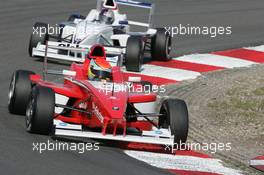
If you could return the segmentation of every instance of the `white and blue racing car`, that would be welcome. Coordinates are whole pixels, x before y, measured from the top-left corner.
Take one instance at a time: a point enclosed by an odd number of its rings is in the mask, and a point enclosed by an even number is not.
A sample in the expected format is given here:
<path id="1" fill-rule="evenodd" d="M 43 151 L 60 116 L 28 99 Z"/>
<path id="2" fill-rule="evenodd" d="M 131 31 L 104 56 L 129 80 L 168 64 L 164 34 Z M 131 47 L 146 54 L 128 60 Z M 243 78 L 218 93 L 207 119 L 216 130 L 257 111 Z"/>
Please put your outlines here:
<path id="1" fill-rule="evenodd" d="M 148 52 L 153 60 L 159 60 L 166 61 L 171 59 L 170 55 L 171 47 L 171 37 L 164 28 L 153 28 L 153 17 L 155 9 L 155 5 L 131 0 L 97 0 L 97 9 L 92 9 L 86 17 L 79 14 L 72 14 L 67 21 L 59 24 L 59 30 L 51 30 L 56 33 L 50 33 L 50 29 L 48 24 L 39 22 L 35 23 L 30 39 L 29 48 L 29 54 L 33 57 L 47 57 L 59 60 L 62 60 L 78 62 L 84 62 L 88 50 L 95 44 L 100 44 L 104 46 L 107 54 L 113 56 L 122 55 L 122 62 L 125 66 L 127 71 L 141 72 L 144 54 Z M 127 15 L 119 13 L 119 5 L 131 6 L 149 10 L 149 18 L 148 23 L 146 23 L 128 20 Z M 145 32 L 133 32 L 129 30 L 132 25 L 143 27 L 147 28 Z M 51 46 L 53 47 L 47 47 L 47 43 Z M 68 48 L 78 48 L 76 50 Z"/>

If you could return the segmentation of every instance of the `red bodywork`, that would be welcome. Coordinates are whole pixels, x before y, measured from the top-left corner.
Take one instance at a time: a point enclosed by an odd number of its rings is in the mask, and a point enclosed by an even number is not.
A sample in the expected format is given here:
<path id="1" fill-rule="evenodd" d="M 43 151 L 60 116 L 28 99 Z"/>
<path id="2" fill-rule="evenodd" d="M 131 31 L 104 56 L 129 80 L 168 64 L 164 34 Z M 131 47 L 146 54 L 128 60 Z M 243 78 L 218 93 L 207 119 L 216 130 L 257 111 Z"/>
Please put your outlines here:
<path id="1" fill-rule="evenodd" d="M 82 64 L 72 63 L 70 70 L 76 72 L 76 76 L 65 76 L 63 84 L 52 82 L 42 80 L 40 75 L 31 75 L 31 81 L 35 84 L 47 87 L 52 88 L 55 93 L 61 95 L 66 96 L 73 100 L 73 104 L 70 105 L 91 113 L 89 114 L 73 110 L 69 113 L 71 114 L 66 116 L 59 114 L 54 114 L 58 120 L 69 123 L 74 124 L 80 124 L 85 126 L 89 128 L 101 128 L 102 134 L 111 133 L 115 135 L 117 129 L 123 129 L 123 134 L 125 135 L 126 128 L 131 127 L 136 128 L 140 130 L 151 130 L 152 125 L 146 121 L 141 121 L 127 122 L 125 114 L 127 108 L 127 104 L 130 103 L 132 104 L 139 103 L 151 102 L 156 101 L 156 94 L 152 93 L 144 94 L 146 93 L 135 93 L 126 91 L 110 92 L 107 93 L 101 89 L 94 87 L 88 79 L 87 73 L 89 64 L 91 59 L 99 59 L 106 58 L 104 50 L 101 46 L 96 46 L 92 48 L 101 47 L 104 54 L 97 57 L 93 55 L 93 49 L 91 50 L 89 58 Z M 119 84 L 124 84 L 123 74 L 118 66 L 112 67 L 112 82 Z M 86 99 L 87 101 L 79 103 Z"/>

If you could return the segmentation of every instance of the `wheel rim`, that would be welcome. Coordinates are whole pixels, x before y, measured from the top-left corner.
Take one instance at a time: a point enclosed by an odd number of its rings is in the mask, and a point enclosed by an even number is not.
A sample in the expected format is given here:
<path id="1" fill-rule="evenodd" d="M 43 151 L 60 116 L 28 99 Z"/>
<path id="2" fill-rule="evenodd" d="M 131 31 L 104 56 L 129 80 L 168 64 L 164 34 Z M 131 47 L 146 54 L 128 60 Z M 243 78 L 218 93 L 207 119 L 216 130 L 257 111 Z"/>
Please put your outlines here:
<path id="1" fill-rule="evenodd" d="M 170 37 L 167 37 L 166 44 L 166 57 L 169 58 L 170 57 L 170 53 L 172 48 L 171 45 L 171 41 Z"/>
<path id="2" fill-rule="evenodd" d="M 160 114 L 163 114 L 163 118 L 161 119 L 160 117 L 160 122 L 162 122 L 162 123 L 161 127 L 163 125 L 164 128 L 164 122 L 167 122 L 165 126 L 167 126 L 165 128 L 169 127 L 168 114 L 169 116 L 166 105 L 163 104 L 160 111 Z"/>
<path id="3" fill-rule="evenodd" d="M 13 98 L 15 91 L 15 83 L 16 79 L 15 76 L 13 76 L 12 81 L 11 81 L 8 95 L 8 104 L 9 106 Z"/>
<path id="4" fill-rule="evenodd" d="M 172 135 L 174 134 L 172 133 L 170 124 L 168 120 L 168 114 L 169 116 L 167 106 L 163 104 L 161 110 L 160 109 L 160 114 L 162 114 L 166 117 L 161 120 L 163 122 L 167 122 L 165 126 L 166 126 L 165 129 L 168 129 L 169 133 Z"/>
<path id="5" fill-rule="evenodd" d="M 26 113 L 26 126 L 28 131 L 30 131 L 32 126 L 33 111 L 33 109 L 34 99 L 32 98 L 29 103 L 28 106 Z"/>
<path id="6" fill-rule="evenodd" d="M 139 71 L 141 71 L 142 61 L 143 63 L 143 57 L 142 53 L 140 53 L 139 58 L 140 59 L 139 62 Z"/>
<path id="7" fill-rule="evenodd" d="M 139 68 L 139 71 L 141 71 L 141 69 L 143 62 L 144 48 L 143 44 L 141 41 L 140 48 L 141 48 L 139 54 L 139 66 L 138 64 Z"/>

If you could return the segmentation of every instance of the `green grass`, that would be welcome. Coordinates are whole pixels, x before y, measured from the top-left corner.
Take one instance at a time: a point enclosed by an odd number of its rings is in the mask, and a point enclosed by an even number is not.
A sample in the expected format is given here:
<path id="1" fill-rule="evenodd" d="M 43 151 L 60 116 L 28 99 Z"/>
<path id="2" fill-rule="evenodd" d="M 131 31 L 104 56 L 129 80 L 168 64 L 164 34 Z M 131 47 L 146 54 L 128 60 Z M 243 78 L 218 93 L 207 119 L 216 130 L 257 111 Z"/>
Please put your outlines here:
<path id="1" fill-rule="evenodd" d="M 244 88 L 233 88 L 226 92 L 226 94 L 225 98 L 221 99 L 213 99 L 208 103 L 208 107 L 209 107 L 213 110 L 217 111 L 224 110 L 228 111 L 228 113 L 232 114 L 236 113 L 237 115 L 246 117 L 247 118 L 253 118 L 264 112 L 264 97 L 263 99 L 264 93 L 264 87 L 255 89 L 256 90 L 250 91 L 243 87 Z"/>
<path id="2" fill-rule="evenodd" d="M 263 96 L 264 94 L 264 87 L 260 87 L 262 88 L 258 88 L 253 91 L 253 94 L 257 96 Z"/>

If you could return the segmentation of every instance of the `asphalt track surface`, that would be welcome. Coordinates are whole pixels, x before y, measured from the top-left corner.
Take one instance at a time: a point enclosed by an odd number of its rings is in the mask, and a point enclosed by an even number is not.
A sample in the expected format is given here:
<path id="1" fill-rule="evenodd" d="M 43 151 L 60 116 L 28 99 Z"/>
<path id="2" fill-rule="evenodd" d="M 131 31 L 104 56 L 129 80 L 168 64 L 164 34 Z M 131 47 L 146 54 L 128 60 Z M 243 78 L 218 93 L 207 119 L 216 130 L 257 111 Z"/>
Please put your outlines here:
<path id="1" fill-rule="evenodd" d="M 42 154 L 32 151 L 32 142 L 46 142 L 51 137 L 28 134 L 25 130 L 25 121 L 23 116 L 9 115 L 7 108 L 7 96 L 10 78 L 14 70 L 19 69 L 26 69 L 40 72 L 42 63 L 28 56 L 27 49 L 29 36 L 32 31 L 32 25 L 37 21 L 42 21 L 55 24 L 68 18 L 69 14 L 78 11 L 85 14 L 96 5 L 94 0 L 59 0 L 55 1 L 47 0 L 43 1 L 39 0 L 1 0 L 0 5 L 0 57 L 1 61 L 0 68 L 0 147 L 0 174 L 7 174 L 86 174 L 107 175 L 125 174 L 130 175 L 135 174 L 166 174 L 165 170 L 160 170 L 155 168 L 124 155 L 120 149 L 109 147 L 100 147 L 100 151 L 89 151 L 82 154 L 75 152 L 46 152 Z M 157 13 L 155 17 L 155 26 L 176 26 L 181 23 L 204 26 L 224 26 L 228 25 L 232 26 L 232 35 L 214 38 L 207 36 L 181 36 L 174 38 L 174 47 L 173 54 L 178 55 L 201 52 L 206 52 L 262 44 L 264 40 L 264 25 L 263 21 L 264 11 L 264 0 L 259 0 L 165 0 L 155 2 L 157 5 Z M 129 13 L 133 13 L 132 16 L 140 19 L 141 15 L 134 9 L 129 9 Z M 57 68 L 61 66 L 53 64 L 51 66 Z"/>

